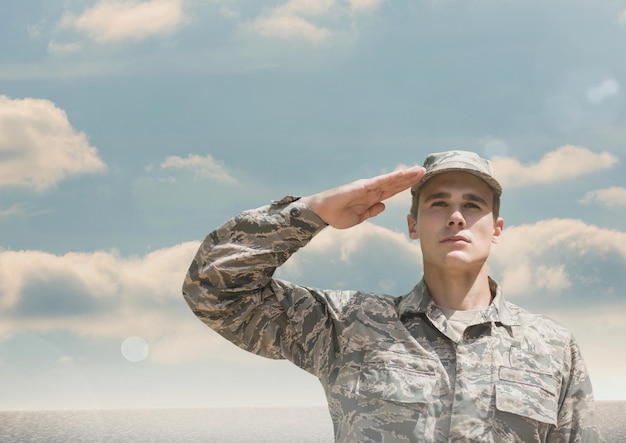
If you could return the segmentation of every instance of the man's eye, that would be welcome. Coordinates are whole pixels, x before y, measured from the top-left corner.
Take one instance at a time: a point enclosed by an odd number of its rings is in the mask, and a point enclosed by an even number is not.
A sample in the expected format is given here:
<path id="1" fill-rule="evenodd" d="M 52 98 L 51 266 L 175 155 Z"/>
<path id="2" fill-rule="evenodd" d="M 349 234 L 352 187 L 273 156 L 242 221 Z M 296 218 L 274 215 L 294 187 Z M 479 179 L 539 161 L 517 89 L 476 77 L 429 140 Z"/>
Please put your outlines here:
<path id="1" fill-rule="evenodd" d="M 480 208 L 477 204 L 473 203 L 467 203 L 465 206 L 469 208 L 476 209 L 480 209 Z"/>
<path id="2" fill-rule="evenodd" d="M 442 201 L 436 201 L 432 203 L 432 206 L 446 206 L 446 203 Z"/>

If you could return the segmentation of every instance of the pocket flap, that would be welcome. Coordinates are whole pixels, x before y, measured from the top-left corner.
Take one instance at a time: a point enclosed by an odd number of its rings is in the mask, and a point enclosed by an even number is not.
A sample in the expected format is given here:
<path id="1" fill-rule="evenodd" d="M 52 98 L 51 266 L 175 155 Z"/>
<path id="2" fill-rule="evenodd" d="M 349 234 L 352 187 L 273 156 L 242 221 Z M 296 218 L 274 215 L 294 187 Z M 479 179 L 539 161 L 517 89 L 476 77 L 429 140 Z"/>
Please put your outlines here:
<path id="1" fill-rule="evenodd" d="M 556 396 L 558 384 L 556 379 L 551 374 L 540 372 L 507 367 L 499 367 L 499 379 L 505 381 L 523 385 L 528 385 L 540 388 L 552 396 Z"/>
<path id="2" fill-rule="evenodd" d="M 387 353 L 392 355 L 386 355 L 387 359 L 377 353 L 376 357 L 362 364 L 356 389 L 357 394 L 371 398 L 402 403 L 425 403 L 432 399 L 436 389 L 436 362 L 431 359 L 417 358 L 409 354 Z"/>
<path id="3" fill-rule="evenodd" d="M 499 367 L 499 379 L 496 385 L 496 406 L 498 410 L 530 418 L 544 423 L 557 424 L 558 407 L 557 400 L 557 380 L 550 374 L 505 367 Z"/>

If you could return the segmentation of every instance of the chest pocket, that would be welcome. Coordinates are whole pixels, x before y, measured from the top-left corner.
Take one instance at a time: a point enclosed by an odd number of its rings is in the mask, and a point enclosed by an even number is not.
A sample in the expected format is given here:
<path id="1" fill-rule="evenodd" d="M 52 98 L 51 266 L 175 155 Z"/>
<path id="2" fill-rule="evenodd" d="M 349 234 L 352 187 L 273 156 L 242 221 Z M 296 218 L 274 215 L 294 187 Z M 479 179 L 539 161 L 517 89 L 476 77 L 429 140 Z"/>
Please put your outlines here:
<path id="1" fill-rule="evenodd" d="M 433 396 L 437 394 L 436 372 L 437 364 L 435 360 L 427 357 L 416 356 L 411 354 L 392 351 L 377 350 L 370 352 L 366 355 L 360 371 L 356 388 L 356 394 L 368 398 L 399 403 L 425 403 L 432 400 Z"/>
<path id="2" fill-rule="evenodd" d="M 519 349 L 511 348 L 511 363 L 515 363 L 513 367 L 501 366 L 498 372 L 498 380 L 496 384 L 496 408 L 501 411 L 510 413 L 529 418 L 547 424 L 556 424 L 558 413 L 559 380 L 552 374 L 550 366 L 545 355 L 521 355 Z"/>

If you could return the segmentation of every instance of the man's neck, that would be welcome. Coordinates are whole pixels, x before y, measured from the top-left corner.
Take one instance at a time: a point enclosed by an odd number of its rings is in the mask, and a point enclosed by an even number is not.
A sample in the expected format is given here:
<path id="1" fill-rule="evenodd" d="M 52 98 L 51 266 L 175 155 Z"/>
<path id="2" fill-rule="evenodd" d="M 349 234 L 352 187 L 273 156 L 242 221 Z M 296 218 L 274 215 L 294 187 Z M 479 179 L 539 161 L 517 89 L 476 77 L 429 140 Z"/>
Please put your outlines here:
<path id="1" fill-rule="evenodd" d="M 459 272 L 443 271 L 436 269 L 425 267 L 424 274 L 424 280 L 432 297 L 436 304 L 443 307 L 458 310 L 478 310 L 487 307 L 491 302 L 491 294 L 486 266 L 482 266 L 478 272 Z"/>

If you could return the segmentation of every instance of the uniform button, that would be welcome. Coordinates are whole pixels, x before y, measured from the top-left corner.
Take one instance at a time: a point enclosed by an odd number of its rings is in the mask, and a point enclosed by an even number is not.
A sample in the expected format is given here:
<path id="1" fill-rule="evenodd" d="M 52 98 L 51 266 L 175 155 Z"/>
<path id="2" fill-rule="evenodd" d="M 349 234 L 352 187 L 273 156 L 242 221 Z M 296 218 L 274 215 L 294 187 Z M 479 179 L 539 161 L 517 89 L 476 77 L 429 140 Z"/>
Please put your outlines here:
<path id="1" fill-rule="evenodd" d="M 295 207 L 290 210 L 290 215 L 293 217 L 299 217 L 301 215 L 301 211 L 300 208 Z"/>

